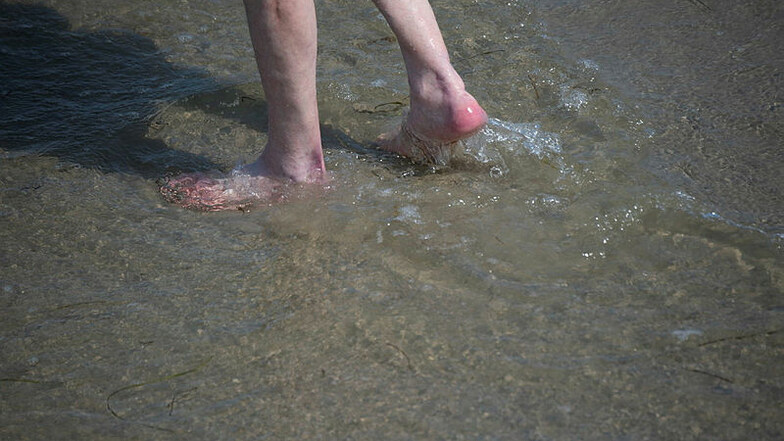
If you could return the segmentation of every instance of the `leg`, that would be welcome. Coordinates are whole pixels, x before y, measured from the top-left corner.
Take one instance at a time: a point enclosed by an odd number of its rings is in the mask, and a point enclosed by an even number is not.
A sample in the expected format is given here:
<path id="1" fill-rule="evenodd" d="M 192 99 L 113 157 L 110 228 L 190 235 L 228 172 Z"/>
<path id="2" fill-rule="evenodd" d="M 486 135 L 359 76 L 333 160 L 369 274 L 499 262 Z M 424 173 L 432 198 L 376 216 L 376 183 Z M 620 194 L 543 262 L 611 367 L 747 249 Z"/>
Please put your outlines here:
<path id="1" fill-rule="evenodd" d="M 316 94 L 316 66 L 317 36 L 314 0 L 245 0 L 249 28 L 263 87 L 269 108 L 268 142 L 256 161 L 247 165 L 230 177 L 215 179 L 199 174 L 184 175 L 170 180 L 160 189 L 166 198 L 185 207 L 206 210 L 218 210 L 242 207 L 257 202 L 268 202 L 276 199 L 276 192 L 287 182 L 319 182 L 326 178 L 321 142 Z"/>
<path id="2" fill-rule="evenodd" d="M 257 174 L 265 174 L 298 182 L 307 182 L 321 179 L 325 171 L 321 144 L 316 93 L 316 63 L 317 49 L 316 18 L 313 0 L 245 0 L 246 9 L 252 41 L 262 82 L 269 108 L 269 122 L 268 143 L 257 161 L 248 167 L 248 171 Z"/>
<path id="3" fill-rule="evenodd" d="M 463 81 L 451 65 L 448 53 L 433 12 L 427 0 L 373 0 L 388 22 L 399 42 L 408 74 L 411 100 L 411 108 L 400 132 L 382 138 L 383 148 L 426 162 L 444 162 L 448 160 L 449 150 L 453 149 L 456 142 L 477 132 L 487 122 L 487 115 L 474 98 L 466 91 Z"/>

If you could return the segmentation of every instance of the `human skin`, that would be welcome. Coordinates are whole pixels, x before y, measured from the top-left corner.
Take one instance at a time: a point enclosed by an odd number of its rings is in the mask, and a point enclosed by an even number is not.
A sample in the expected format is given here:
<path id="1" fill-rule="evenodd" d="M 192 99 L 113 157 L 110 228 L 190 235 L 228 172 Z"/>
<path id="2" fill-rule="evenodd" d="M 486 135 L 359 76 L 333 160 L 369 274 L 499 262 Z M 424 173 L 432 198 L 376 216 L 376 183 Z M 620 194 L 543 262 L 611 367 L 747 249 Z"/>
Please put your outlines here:
<path id="1" fill-rule="evenodd" d="M 185 175 L 170 180 L 161 190 L 168 199 L 187 207 L 207 210 L 237 208 L 243 199 L 271 199 L 282 183 L 323 183 L 327 178 L 322 150 L 316 92 L 317 23 L 313 0 L 244 0 L 251 37 L 268 107 L 268 142 L 256 160 L 238 171 L 244 178 L 241 186 L 234 185 L 237 175 L 219 180 L 193 175 Z M 466 90 L 463 81 L 451 65 L 447 49 L 432 10 L 427 0 L 373 0 L 397 37 L 406 67 L 410 91 L 410 109 L 400 129 L 379 138 L 380 147 L 421 162 L 445 163 L 456 143 L 478 131 L 487 121 L 487 114 Z"/>

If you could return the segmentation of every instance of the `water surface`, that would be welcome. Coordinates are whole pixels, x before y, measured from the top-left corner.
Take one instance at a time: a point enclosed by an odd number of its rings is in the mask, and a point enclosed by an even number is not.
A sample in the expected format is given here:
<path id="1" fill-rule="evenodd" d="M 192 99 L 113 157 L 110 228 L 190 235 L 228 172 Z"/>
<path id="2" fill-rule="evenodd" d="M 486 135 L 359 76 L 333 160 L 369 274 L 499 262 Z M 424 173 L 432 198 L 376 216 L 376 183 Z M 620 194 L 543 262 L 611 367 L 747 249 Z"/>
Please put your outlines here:
<path id="1" fill-rule="evenodd" d="M 374 137 L 399 122 L 409 94 L 396 41 L 371 2 L 319 1 L 319 96 L 326 160 L 334 179 L 327 190 L 300 188 L 288 203 L 240 212 L 198 214 L 167 205 L 157 193 L 157 179 L 179 171 L 229 169 L 254 157 L 266 140 L 266 103 L 257 78 L 242 7 L 236 1 L 88 2 L 0 3 L 0 303 L 0 436 L 4 439 L 527 439 L 779 439 L 782 435 L 784 271 L 782 265 L 781 40 L 782 6 L 777 2 L 680 1 L 655 6 L 642 1 L 433 2 L 456 68 L 493 118 L 452 167 L 429 169 L 372 149 Z"/>

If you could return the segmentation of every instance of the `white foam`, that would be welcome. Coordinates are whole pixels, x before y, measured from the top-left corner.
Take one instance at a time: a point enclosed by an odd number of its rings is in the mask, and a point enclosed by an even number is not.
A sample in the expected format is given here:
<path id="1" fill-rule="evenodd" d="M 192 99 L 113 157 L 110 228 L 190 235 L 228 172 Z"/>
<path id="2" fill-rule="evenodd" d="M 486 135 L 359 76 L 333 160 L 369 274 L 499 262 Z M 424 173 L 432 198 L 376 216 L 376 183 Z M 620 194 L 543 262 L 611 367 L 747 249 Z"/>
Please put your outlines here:
<path id="1" fill-rule="evenodd" d="M 686 341 L 689 337 L 694 335 L 699 336 L 703 334 L 702 330 L 692 329 L 683 329 L 679 330 L 675 330 L 671 333 L 681 342 Z"/>
<path id="2" fill-rule="evenodd" d="M 543 131 L 538 123 L 517 123 L 509 122 L 494 118 L 490 118 L 486 127 L 482 130 L 481 134 L 485 137 L 485 141 L 491 143 L 500 143 L 506 146 L 506 150 L 513 153 L 519 153 L 519 146 L 522 145 L 526 151 L 539 157 L 542 157 L 550 153 L 561 153 L 561 143 L 557 134 Z"/>
<path id="3" fill-rule="evenodd" d="M 584 106 L 588 103 L 588 96 L 585 92 L 569 87 L 564 86 L 561 90 L 561 105 L 566 108 L 570 110 L 578 110 Z"/>
<path id="4" fill-rule="evenodd" d="M 422 220 L 417 207 L 413 205 L 407 205 L 400 208 L 400 214 L 394 219 L 403 222 L 410 222 L 416 224 L 421 224 Z"/>

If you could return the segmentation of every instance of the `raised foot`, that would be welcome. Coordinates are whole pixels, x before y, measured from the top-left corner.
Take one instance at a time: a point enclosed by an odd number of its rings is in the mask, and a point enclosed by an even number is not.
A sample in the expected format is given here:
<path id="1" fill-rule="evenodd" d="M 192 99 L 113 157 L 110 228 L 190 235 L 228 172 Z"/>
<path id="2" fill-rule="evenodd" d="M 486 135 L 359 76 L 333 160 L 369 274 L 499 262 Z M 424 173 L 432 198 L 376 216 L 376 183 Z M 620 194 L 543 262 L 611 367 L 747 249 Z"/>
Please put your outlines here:
<path id="1" fill-rule="evenodd" d="M 380 136 L 377 141 L 382 149 L 396 153 L 421 163 L 440 165 L 446 165 L 460 146 L 460 142 L 478 132 L 487 122 L 487 114 L 472 96 L 466 92 L 459 96 L 437 106 L 417 105 L 413 101 L 411 111 L 405 116 L 403 122 L 398 130 Z"/>

